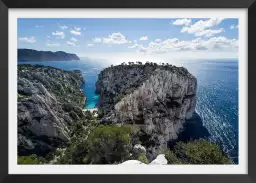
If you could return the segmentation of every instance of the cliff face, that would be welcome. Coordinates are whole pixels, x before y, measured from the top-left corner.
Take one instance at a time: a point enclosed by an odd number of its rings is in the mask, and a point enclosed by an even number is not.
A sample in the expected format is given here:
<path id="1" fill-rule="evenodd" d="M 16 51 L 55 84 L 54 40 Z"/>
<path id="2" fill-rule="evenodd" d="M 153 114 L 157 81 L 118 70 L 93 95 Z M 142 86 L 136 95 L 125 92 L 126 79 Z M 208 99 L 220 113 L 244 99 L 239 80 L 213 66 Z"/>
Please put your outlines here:
<path id="1" fill-rule="evenodd" d="M 51 67 L 24 65 L 18 65 L 18 150 L 20 155 L 24 155 L 33 153 L 38 154 L 44 154 L 48 152 L 52 149 L 68 141 L 70 137 L 69 132 L 69 127 L 70 125 L 83 117 L 83 113 L 81 107 L 83 106 L 85 99 L 80 87 L 83 82 L 83 78 L 80 71 L 65 71 Z"/>
<path id="2" fill-rule="evenodd" d="M 152 154 L 154 158 L 157 154 L 158 149 L 166 147 L 169 140 L 173 140 L 178 138 L 178 134 L 182 131 L 185 120 L 191 118 L 195 111 L 196 101 L 197 80 L 184 68 L 180 68 L 173 66 L 161 66 L 151 65 L 147 65 L 117 66 L 108 68 L 100 73 L 98 82 L 97 83 L 97 91 L 101 94 L 99 109 L 103 116 L 102 122 L 128 124 L 135 124 L 139 126 L 141 130 L 141 137 L 144 143 L 143 145 L 147 147 L 148 152 Z"/>
<path id="3" fill-rule="evenodd" d="M 66 53 L 62 51 L 55 52 L 47 51 L 40 51 L 29 49 L 18 49 L 18 61 L 63 61 L 76 60 L 80 60 L 78 56 L 74 54 Z"/>
<path id="4" fill-rule="evenodd" d="M 126 95 L 131 93 L 136 89 L 152 74 L 156 68 L 155 66 L 144 66 L 140 65 L 136 66 L 128 66 L 118 65 L 120 66 L 111 67 L 107 68 L 102 71 L 101 72 L 98 77 L 98 81 L 96 83 L 96 92 L 100 94 L 100 101 L 99 105 L 101 112 L 102 112 L 106 115 L 110 110 L 114 108 L 114 105 L 118 102 Z"/>

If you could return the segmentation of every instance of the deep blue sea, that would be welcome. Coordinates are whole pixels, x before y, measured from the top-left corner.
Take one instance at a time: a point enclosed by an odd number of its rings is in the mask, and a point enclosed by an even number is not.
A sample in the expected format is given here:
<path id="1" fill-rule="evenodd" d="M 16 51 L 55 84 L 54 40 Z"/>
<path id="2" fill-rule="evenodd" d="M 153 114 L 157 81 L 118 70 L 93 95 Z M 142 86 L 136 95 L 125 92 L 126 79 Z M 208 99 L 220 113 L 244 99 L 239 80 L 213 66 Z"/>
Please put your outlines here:
<path id="1" fill-rule="evenodd" d="M 231 61 L 187 61 L 180 64 L 184 66 L 198 79 L 197 105 L 196 110 L 201 117 L 204 125 L 211 134 L 210 139 L 215 142 L 221 143 L 224 151 L 228 153 L 230 157 L 232 157 L 237 164 L 238 162 L 238 90 L 238 61 L 235 60 Z M 82 61 L 75 61 L 37 62 L 25 62 L 31 64 L 38 64 L 55 67 L 66 70 L 75 70 L 73 69 L 81 70 L 85 80 L 85 83 L 82 87 L 87 99 L 84 108 L 92 108 L 96 107 L 99 96 L 94 93 L 95 89 L 95 83 L 97 79 L 97 76 L 103 68 L 101 65 L 81 60 Z"/>
<path id="2" fill-rule="evenodd" d="M 230 157 L 232 157 L 235 163 L 238 163 L 238 61 L 209 61 L 205 62 L 201 61 L 185 62 L 184 66 L 196 77 L 198 82 L 197 101 L 196 111 L 199 114 L 203 121 L 204 126 L 207 128 L 211 135 L 210 138 L 213 142 L 217 142 L 222 144 L 223 150 L 228 153 Z"/>

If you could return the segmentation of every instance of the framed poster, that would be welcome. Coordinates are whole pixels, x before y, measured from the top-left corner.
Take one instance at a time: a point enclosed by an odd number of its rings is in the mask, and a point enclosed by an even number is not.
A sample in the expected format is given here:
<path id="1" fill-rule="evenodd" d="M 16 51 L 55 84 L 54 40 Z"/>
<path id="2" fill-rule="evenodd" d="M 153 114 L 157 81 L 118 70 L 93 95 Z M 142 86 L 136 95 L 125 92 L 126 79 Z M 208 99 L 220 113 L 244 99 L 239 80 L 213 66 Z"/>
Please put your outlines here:
<path id="1" fill-rule="evenodd" d="M 3 90 L 3 101 L 8 101 L 8 110 L 4 105 L 2 112 L 6 118 L 1 125 L 1 130 L 3 149 L 1 157 L 4 181 L 54 181 L 55 177 L 62 181 L 83 180 L 97 181 L 109 179 L 109 181 L 122 181 L 134 177 L 134 181 L 155 181 L 159 179 L 168 179 L 184 181 L 188 179 L 196 182 L 215 181 L 249 182 L 253 180 L 253 156 L 248 155 L 255 150 L 248 148 L 248 137 L 253 140 L 252 124 L 249 125 L 247 104 L 248 40 L 254 41 L 254 36 L 250 33 L 250 40 L 247 35 L 248 30 L 254 31 L 253 27 L 247 28 L 247 21 L 253 15 L 253 2 L 210 2 L 211 7 L 204 2 L 154 2 L 86 2 L 32 2 L 28 1 L 14 2 L 2 2 L 1 7 L 1 55 L 8 57 L 2 67 L 3 81 L 7 85 L 6 77 L 8 72 L 8 92 Z M 107 175 L 93 176 L 87 174 L 116 174 L 115 177 Z M 209 181 L 209 174 L 214 174 Z"/>

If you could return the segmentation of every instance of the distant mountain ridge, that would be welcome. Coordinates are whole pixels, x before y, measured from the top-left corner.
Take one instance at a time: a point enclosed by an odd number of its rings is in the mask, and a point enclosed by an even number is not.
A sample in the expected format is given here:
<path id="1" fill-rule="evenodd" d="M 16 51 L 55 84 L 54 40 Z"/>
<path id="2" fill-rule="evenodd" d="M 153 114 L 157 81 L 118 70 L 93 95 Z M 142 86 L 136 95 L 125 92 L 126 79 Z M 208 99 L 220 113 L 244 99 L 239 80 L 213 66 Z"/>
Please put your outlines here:
<path id="1" fill-rule="evenodd" d="M 39 51 L 31 49 L 18 49 L 18 61 L 24 61 L 22 62 L 31 61 L 63 61 L 76 60 L 80 60 L 80 59 L 76 54 L 72 54 L 61 51 L 54 52 L 48 51 Z"/>

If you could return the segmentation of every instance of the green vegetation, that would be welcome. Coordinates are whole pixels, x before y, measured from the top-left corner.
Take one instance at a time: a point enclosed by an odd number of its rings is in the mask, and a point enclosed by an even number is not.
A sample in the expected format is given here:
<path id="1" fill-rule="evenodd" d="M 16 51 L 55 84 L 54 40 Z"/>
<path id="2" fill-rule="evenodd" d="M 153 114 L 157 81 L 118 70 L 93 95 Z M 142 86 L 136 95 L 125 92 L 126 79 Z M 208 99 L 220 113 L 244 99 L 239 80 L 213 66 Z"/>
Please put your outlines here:
<path id="1" fill-rule="evenodd" d="M 117 101 L 121 101 L 123 97 L 124 99 L 125 95 L 121 93 L 121 94 L 118 95 L 117 100 Z"/>
<path id="2" fill-rule="evenodd" d="M 18 164 L 41 164 L 45 162 L 44 158 L 40 157 L 37 157 L 37 155 L 33 154 L 29 156 L 18 156 Z"/>
<path id="3" fill-rule="evenodd" d="M 161 153 L 165 154 L 165 158 L 167 159 L 169 165 L 170 164 L 185 164 L 185 162 L 181 159 L 178 158 L 174 152 L 168 149 L 166 149 Z"/>
<path id="4" fill-rule="evenodd" d="M 21 100 L 29 98 L 30 97 L 25 95 L 19 94 L 18 95 L 18 100 Z"/>
<path id="5" fill-rule="evenodd" d="M 72 138 L 66 149 L 60 153 L 57 150 L 55 153 L 55 161 L 52 163 L 59 164 L 112 164 L 119 163 L 126 160 L 130 157 L 131 143 L 133 136 L 136 132 L 137 128 L 135 126 L 129 125 L 120 126 L 114 125 L 99 125 L 96 117 L 89 111 L 85 112 L 86 120 L 76 123 L 71 126 L 71 134 Z"/>
<path id="6" fill-rule="evenodd" d="M 149 160 L 147 159 L 146 154 L 141 154 L 138 158 L 138 160 L 142 162 L 142 163 L 149 164 Z"/>
<path id="7" fill-rule="evenodd" d="M 73 124 L 71 129 L 72 137 L 67 147 L 63 148 L 59 148 L 53 153 L 44 158 L 38 157 L 34 154 L 27 156 L 18 156 L 18 164 L 42 164 L 46 163 L 61 164 L 118 164 L 128 160 L 136 159 L 146 164 L 149 164 L 149 160 L 147 159 L 145 150 L 138 148 L 132 148 L 132 144 L 139 143 L 137 138 L 138 128 L 133 125 L 126 125 L 122 126 L 112 125 L 100 125 L 94 116 L 88 113 L 91 118 L 89 121 Z M 167 149 L 163 149 L 161 153 L 164 154 L 169 164 L 233 164 L 232 160 L 225 155 L 216 144 L 211 143 L 203 139 L 187 142 L 178 142 L 171 150 Z"/>
<path id="8" fill-rule="evenodd" d="M 18 164 L 42 164 L 46 163 L 61 164 L 118 164 L 128 160 L 138 160 L 146 164 L 149 164 L 149 160 L 147 159 L 145 150 L 138 148 L 132 148 L 132 144 L 136 144 L 140 143 L 137 136 L 138 132 L 138 128 L 133 125 L 126 125 L 122 126 L 112 125 L 99 125 L 97 118 L 90 114 L 86 113 L 90 118 L 90 120 L 73 124 L 71 130 L 72 137 L 67 147 L 63 148 L 58 148 L 54 153 L 48 154 L 46 158 L 38 157 L 34 154 L 29 156 L 18 156 Z M 161 153 L 164 154 L 169 164 L 233 164 L 232 160 L 225 155 L 216 144 L 211 143 L 203 139 L 187 142 L 178 142 L 171 150 L 167 149 L 163 149 Z"/>
<path id="9" fill-rule="evenodd" d="M 130 155 L 131 143 L 131 137 L 134 133 L 135 132 L 133 127 L 131 126 L 121 126 L 121 127 L 114 125 L 100 125 L 99 127 L 95 128 L 89 136 L 88 139 L 88 150 L 87 161 L 94 164 L 108 164 L 119 163 L 123 161 L 128 159 Z"/>
<path id="10" fill-rule="evenodd" d="M 164 153 L 168 162 L 168 164 L 231 164 L 233 163 L 231 159 L 226 156 L 220 149 L 217 144 L 210 143 L 207 140 L 201 139 L 193 141 L 186 143 L 182 142 L 178 142 L 176 146 L 170 151 L 171 150 L 165 150 Z"/>

